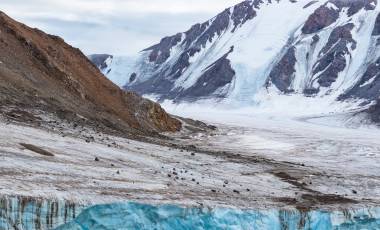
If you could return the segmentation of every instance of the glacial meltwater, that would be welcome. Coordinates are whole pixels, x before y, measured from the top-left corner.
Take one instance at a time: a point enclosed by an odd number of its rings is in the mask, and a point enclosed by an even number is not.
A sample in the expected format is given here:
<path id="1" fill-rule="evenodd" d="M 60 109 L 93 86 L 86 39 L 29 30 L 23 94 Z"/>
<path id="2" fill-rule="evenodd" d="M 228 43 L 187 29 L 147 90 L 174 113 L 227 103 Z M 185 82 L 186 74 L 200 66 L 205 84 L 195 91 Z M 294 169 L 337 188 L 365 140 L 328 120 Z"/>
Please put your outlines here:
<path id="1" fill-rule="evenodd" d="M 173 205 L 160 205 L 156 206 L 136 203 L 131 202 L 92 206 L 85 209 L 79 206 L 65 202 L 37 200 L 22 198 L 2 198 L 0 202 L 0 230 L 27 230 L 46 229 L 69 230 L 117 230 L 128 229 L 149 230 L 154 229 L 161 230 L 178 230 L 187 229 L 192 230 L 215 229 L 237 229 L 282 230 L 303 229 L 307 230 L 352 229 L 380 229 L 380 208 L 370 208 L 355 210 L 335 211 L 331 212 L 323 211 L 312 211 L 304 212 L 296 210 L 244 210 L 221 208 L 184 208 Z"/>

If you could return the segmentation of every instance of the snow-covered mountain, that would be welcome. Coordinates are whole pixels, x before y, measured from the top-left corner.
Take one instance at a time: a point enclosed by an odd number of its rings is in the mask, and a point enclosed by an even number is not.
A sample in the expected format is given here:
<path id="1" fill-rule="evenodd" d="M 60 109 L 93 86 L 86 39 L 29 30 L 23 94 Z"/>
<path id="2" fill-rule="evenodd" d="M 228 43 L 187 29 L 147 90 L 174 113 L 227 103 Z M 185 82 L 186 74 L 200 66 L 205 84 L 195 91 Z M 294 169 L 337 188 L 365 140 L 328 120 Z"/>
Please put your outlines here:
<path id="1" fill-rule="evenodd" d="M 188 31 L 164 38 L 157 44 L 142 51 L 132 63 L 130 58 L 123 64 L 120 57 L 107 59 L 108 63 L 103 72 L 108 76 L 118 76 L 125 79 L 124 89 L 147 95 L 154 95 L 161 100 L 166 99 L 177 101 L 191 101 L 210 98 L 245 104 L 256 103 L 267 97 L 322 98 L 329 101 L 358 99 L 362 102 L 373 102 L 380 97 L 380 7 L 375 0 L 247 0 L 239 4 L 227 9 L 208 21 L 191 27 Z"/>

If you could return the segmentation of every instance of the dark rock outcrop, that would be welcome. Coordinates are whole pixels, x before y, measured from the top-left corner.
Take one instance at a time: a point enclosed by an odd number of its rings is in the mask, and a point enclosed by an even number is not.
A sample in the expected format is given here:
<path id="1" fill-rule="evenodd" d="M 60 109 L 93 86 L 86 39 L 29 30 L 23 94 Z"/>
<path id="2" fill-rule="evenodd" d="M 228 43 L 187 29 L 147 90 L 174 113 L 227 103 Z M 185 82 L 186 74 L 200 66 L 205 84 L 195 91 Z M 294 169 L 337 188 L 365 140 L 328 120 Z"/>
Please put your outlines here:
<path id="1" fill-rule="evenodd" d="M 161 64 L 165 62 L 169 57 L 171 48 L 176 45 L 181 41 L 182 34 L 180 33 L 170 37 L 166 37 L 162 39 L 160 43 L 146 49 L 143 51 L 151 50 L 152 52 L 150 53 L 149 60 L 150 62 L 154 62 L 156 64 Z"/>
<path id="2" fill-rule="evenodd" d="M 289 93 L 293 91 L 290 88 L 293 78 L 294 77 L 296 60 L 295 53 L 296 50 L 295 47 L 291 47 L 277 64 L 278 65 L 275 65 L 270 74 L 269 77 L 270 82 L 274 84 L 281 92 Z"/>
<path id="3" fill-rule="evenodd" d="M 315 33 L 329 26 L 335 22 L 338 18 L 341 11 L 345 8 L 347 8 L 347 15 L 350 17 L 358 12 L 362 9 L 369 10 L 375 10 L 376 0 L 330 0 L 325 4 L 316 9 L 314 13 L 310 16 L 302 28 L 302 32 L 305 34 L 310 34 Z"/>
<path id="4" fill-rule="evenodd" d="M 146 81 L 133 83 L 132 85 L 127 85 L 123 87 L 125 88 L 123 89 L 137 92 L 141 94 L 151 94 L 160 95 L 161 98 L 172 98 L 171 94 L 172 95 L 174 94 L 178 91 L 174 90 L 173 89 L 173 82 L 170 80 L 166 78 L 164 74 L 157 74 L 156 77 L 153 77 Z"/>
<path id="5" fill-rule="evenodd" d="M 206 28 L 204 32 L 200 36 L 196 37 L 195 47 L 204 47 L 208 41 L 210 43 L 215 36 L 220 36 L 224 32 L 225 32 L 229 25 L 232 19 L 234 27 L 232 31 L 234 31 L 239 26 L 241 26 L 256 16 L 256 12 L 253 7 L 257 7 L 263 2 L 255 0 L 256 1 L 244 1 L 240 3 L 233 7 L 232 14 L 230 9 L 226 9 L 221 13 L 217 15 L 210 25 L 210 21 L 206 22 L 202 24 L 201 28 Z M 186 44 L 192 44 L 192 40 L 186 39 Z M 185 34 L 191 33 L 189 34 L 195 34 L 189 31 Z"/>
<path id="6" fill-rule="evenodd" d="M 233 32 L 239 26 L 244 24 L 247 21 L 252 19 L 256 16 L 256 12 L 253 8 L 250 1 L 245 1 L 235 6 L 233 13 L 231 17 L 234 23 L 235 28 L 234 26 Z"/>
<path id="7" fill-rule="evenodd" d="M 376 19 L 375 25 L 372 33 L 372 36 L 376 36 L 380 35 L 380 13 L 379 13 Z"/>
<path id="8" fill-rule="evenodd" d="M 342 10 L 343 8 L 347 8 L 347 14 L 349 17 L 355 14 L 361 10 L 361 9 L 370 10 L 374 10 L 377 2 L 377 0 L 330 0 L 331 4 L 332 3 L 340 9 L 338 10 Z"/>
<path id="9" fill-rule="evenodd" d="M 339 15 L 339 11 L 328 7 L 325 4 L 317 9 L 316 10 L 312 15 L 310 15 L 308 19 L 304 25 L 301 31 L 305 34 L 310 34 L 315 33 L 327 27 L 332 24 L 338 19 Z"/>
<path id="10" fill-rule="evenodd" d="M 136 80 L 137 76 L 137 74 L 136 73 L 132 73 L 130 76 L 129 81 L 130 83 Z"/>
<path id="11" fill-rule="evenodd" d="M 375 122 L 380 123 L 380 97 L 377 101 L 377 103 L 368 110 L 369 115 L 370 113 L 370 118 Z"/>
<path id="12" fill-rule="evenodd" d="M 226 10 L 219 14 L 217 16 L 204 33 L 197 39 L 195 47 L 205 47 L 206 43 L 208 42 L 212 42 L 215 37 L 216 36 L 220 36 L 227 28 L 229 24 L 231 14 L 229 9 L 226 9 Z"/>
<path id="13" fill-rule="evenodd" d="M 231 48 L 230 52 L 229 52 L 215 62 L 207 68 L 198 80 L 193 86 L 186 90 L 180 93 L 180 98 L 185 98 L 189 100 L 196 100 L 202 97 L 206 97 L 216 91 L 216 90 L 229 84 L 232 82 L 235 75 L 235 71 L 233 70 L 229 60 L 227 58 L 230 53 L 233 52 L 233 48 Z M 224 97 L 224 94 L 220 94 L 215 97 Z"/>
<path id="14" fill-rule="evenodd" d="M 346 55 L 350 55 L 348 48 L 351 43 L 351 49 L 356 49 L 356 41 L 354 41 L 352 37 L 351 31 L 355 26 L 350 23 L 343 26 L 336 27 L 330 35 L 328 42 L 324 48 L 320 52 L 318 61 L 315 65 L 313 71 L 313 75 L 320 74 L 316 79 L 321 87 L 329 87 L 338 78 L 338 74 L 344 70 L 347 66 L 346 59 Z"/>
<path id="15" fill-rule="evenodd" d="M 340 97 L 340 101 L 348 98 L 360 98 L 370 100 L 375 100 L 379 97 L 380 87 L 380 58 L 375 62 L 370 64 L 358 83 L 344 95 Z"/>

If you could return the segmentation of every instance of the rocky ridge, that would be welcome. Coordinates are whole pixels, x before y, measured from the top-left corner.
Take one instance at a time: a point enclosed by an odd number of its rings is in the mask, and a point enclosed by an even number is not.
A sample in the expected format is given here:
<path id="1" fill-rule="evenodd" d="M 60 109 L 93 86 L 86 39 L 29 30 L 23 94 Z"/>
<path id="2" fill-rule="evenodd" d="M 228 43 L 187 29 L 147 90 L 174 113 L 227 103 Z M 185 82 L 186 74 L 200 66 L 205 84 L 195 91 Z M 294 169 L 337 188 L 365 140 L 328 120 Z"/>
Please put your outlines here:
<path id="1" fill-rule="evenodd" d="M 3 13 L 0 13 L 0 97 L 2 113 L 11 118 L 23 118 L 27 121 L 42 119 L 45 113 L 52 114 L 59 118 L 73 122 L 86 124 L 103 130 L 114 131 L 131 134 L 150 135 L 165 131 L 176 131 L 180 129 L 181 123 L 169 115 L 157 104 L 142 98 L 135 93 L 123 91 L 106 78 L 86 57 L 80 50 L 72 47 L 64 42 L 64 40 L 56 36 L 46 34 L 38 29 L 33 29 L 15 21 Z"/>

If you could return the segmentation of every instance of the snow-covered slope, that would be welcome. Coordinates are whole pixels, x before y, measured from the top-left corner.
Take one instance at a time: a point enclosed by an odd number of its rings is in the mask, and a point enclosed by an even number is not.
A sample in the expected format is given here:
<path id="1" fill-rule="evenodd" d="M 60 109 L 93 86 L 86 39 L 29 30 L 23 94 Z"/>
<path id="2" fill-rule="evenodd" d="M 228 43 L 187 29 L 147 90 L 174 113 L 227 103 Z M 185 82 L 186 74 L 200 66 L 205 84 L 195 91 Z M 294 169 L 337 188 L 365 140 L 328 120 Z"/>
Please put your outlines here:
<path id="1" fill-rule="evenodd" d="M 106 54 L 94 54 L 87 57 L 101 70 L 101 72 L 105 75 L 118 86 L 123 87 L 130 78 L 131 73 L 130 72 L 134 67 L 136 57 L 119 56 L 115 56 Z"/>
<path id="2" fill-rule="evenodd" d="M 124 64 L 119 61 L 112 62 L 105 73 L 111 78 L 116 74 L 124 77 L 125 89 L 135 91 L 141 94 L 157 96 L 161 100 L 168 99 L 178 101 L 191 101 L 210 98 L 234 104 L 245 105 L 265 103 L 269 100 L 292 101 L 289 96 L 296 101 L 303 100 L 317 104 L 322 101 L 327 105 L 336 101 L 350 100 L 355 99 L 361 106 L 363 101 L 368 103 L 377 100 L 380 94 L 380 24 L 379 7 L 376 0 L 321 0 L 317 1 L 307 0 L 247 0 L 224 11 L 207 22 L 195 25 L 186 32 L 163 38 L 159 43 L 142 51 L 132 64 L 129 60 Z"/>

